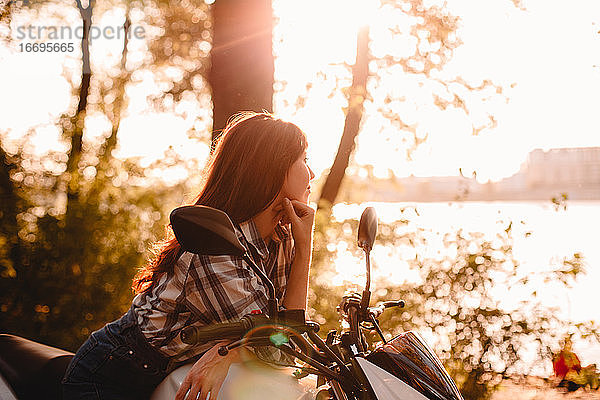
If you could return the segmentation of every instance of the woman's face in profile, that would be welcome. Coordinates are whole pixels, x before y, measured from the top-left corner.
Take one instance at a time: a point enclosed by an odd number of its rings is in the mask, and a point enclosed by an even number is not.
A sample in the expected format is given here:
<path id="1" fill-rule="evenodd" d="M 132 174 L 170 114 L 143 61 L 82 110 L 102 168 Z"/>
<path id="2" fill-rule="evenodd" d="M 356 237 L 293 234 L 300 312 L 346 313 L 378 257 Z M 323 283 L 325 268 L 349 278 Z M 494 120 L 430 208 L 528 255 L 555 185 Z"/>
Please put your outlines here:
<path id="1" fill-rule="evenodd" d="M 282 190 L 283 197 L 287 197 L 291 200 L 297 200 L 307 204 L 308 200 L 311 191 L 310 182 L 315 176 L 313 172 L 308 165 L 306 151 L 304 151 L 302 155 L 292 164 L 286 176 Z"/>

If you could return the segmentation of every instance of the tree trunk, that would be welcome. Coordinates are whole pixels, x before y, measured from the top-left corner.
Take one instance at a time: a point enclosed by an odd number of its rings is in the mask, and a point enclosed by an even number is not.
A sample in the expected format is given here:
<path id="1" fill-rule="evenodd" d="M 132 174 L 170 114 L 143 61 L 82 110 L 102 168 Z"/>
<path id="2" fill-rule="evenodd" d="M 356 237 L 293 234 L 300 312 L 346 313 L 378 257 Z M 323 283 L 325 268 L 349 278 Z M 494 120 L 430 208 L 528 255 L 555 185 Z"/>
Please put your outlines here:
<path id="1" fill-rule="evenodd" d="M 17 278 L 21 278 L 18 273 L 23 264 L 23 245 L 19 236 L 19 226 L 17 216 L 23 209 L 26 203 L 19 193 L 17 188 L 10 177 L 12 170 L 16 168 L 15 164 L 4 150 L 0 140 L 0 240 L 5 243 L 0 245 L 0 249 L 3 247 L 8 250 L 4 254 L 0 254 L 0 269 L 3 273 L 0 277 L 0 292 L 7 292 L 19 286 Z M 0 315 L 0 319 L 4 316 Z"/>
<path id="2" fill-rule="evenodd" d="M 111 157 L 111 152 L 116 147 L 117 141 L 117 135 L 119 128 L 122 114 L 127 105 L 125 98 L 125 90 L 131 74 L 126 68 L 127 56 L 128 36 L 131 24 L 129 15 L 130 7 L 130 2 L 127 0 L 125 17 L 125 21 L 123 25 L 124 31 L 123 49 L 122 54 L 120 75 L 116 78 L 114 83 L 117 91 L 117 94 L 112 104 L 112 111 L 110 117 L 112 125 L 111 135 L 106 139 L 100 157 L 100 162 L 104 164 L 99 167 L 106 167 Z"/>
<path id="3" fill-rule="evenodd" d="M 337 196 L 348 165 L 350 156 L 355 146 L 355 139 L 358 134 L 363 111 L 363 106 L 366 95 L 366 85 L 369 72 L 368 66 L 369 60 L 369 31 L 367 27 L 362 27 L 358 34 L 357 41 L 357 52 L 355 65 L 353 67 L 353 78 L 348 103 L 348 107 L 342 136 L 334 162 L 324 183 L 318 205 L 319 208 L 326 207 L 333 205 Z"/>
<path id="4" fill-rule="evenodd" d="M 271 0 L 217 0 L 212 6 L 213 28 L 213 46 L 211 52 L 211 66 L 208 76 L 212 91 L 213 111 L 213 141 L 225 126 L 228 119 L 238 111 L 272 111 L 273 86 L 274 82 L 274 61 L 272 51 L 272 35 L 273 21 Z"/>
<path id="5" fill-rule="evenodd" d="M 16 214 L 19 212 L 17 206 L 18 198 L 15 192 L 15 188 L 10 178 L 10 171 L 14 168 L 14 164 L 10 162 L 8 156 L 2 147 L 1 141 L 0 143 L 0 197 L 1 201 L 0 214 L 0 221 L 12 222 L 14 220 L 16 228 Z"/>
<path id="6" fill-rule="evenodd" d="M 105 185 L 104 179 L 109 168 L 112 157 L 112 152 L 116 147 L 118 140 L 118 133 L 123 112 L 127 108 L 126 93 L 126 87 L 131 76 L 131 72 L 127 70 L 126 63 L 127 65 L 128 48 L 127 50 L 129 40 L 128 36 L 131 24 L 130 15 L 131 4 L 129 0 L 126 0 L 125 20 L 123 24 L 123 31 L 124 35 L 120 74 L 113 80 L 113 86 L 116 91 L 116 95 L 109 112 L 107 113 L 112 125 L 111 134 L 105 141 L 102 146 L 99 153 L 99 161 L 97 167 L 97 174 L 92 191 L 92 195 L 97 194 L 101 187 Z"/>
<path id="7" fill-rule="evenodd" d="M 21 209 L 21 199 L 10 177 L 11 171 L 15 168 L 15 164 L 10 160 L 8 154 L 4 151 L 0 140 L 0 223 L 3 230 L 2 234 L 5 234 L 9 244 L 9 248 L 18 253 L 18 243 L 19 245 L 17 216 Z M 18 258 L 13 258 L 13 261 L 18 260 Z M 17 253 L 12 255 L 17 257 Z"/>
<path id="8" fill-rule="evenodd" d="M 91 76 L 90 54 L 89 43 L 89 35 L 92 19 L 92 13 L 94 0 L 89 0 L 88 6 L 84 8 L 80 0 L 76 0 L 83 24 L 83 30 L 81 43 L 82 51 L 82 78 L 79 93 L 79 100 L 76 112 L 66 129 L 70 131 L 71 147 L 69 153 L 66 167 L 67 179 L 67 208 L 66 213 L 67 225 L 71 218 L 73 203 L 77 202 L 79 197 L 79 162 L 81 158 L 83 133 L 87 104 L 87 100 L 90 86 Z"/>

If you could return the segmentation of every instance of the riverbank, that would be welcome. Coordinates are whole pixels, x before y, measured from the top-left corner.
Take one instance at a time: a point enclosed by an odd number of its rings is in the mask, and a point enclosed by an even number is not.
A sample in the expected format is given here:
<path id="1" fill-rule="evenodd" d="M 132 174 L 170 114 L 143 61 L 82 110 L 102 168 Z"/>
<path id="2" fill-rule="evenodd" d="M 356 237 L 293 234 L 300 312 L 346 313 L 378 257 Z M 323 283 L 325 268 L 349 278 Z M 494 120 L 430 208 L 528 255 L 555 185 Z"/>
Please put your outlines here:
<path id="1" fill-rule="evenodd" d="M 596 390 L 593 391 L 581 389 L 569 393 L 564 389 L 556 387 L 556 383 L 552 380 L 535 377 L 528 377 L 523 379 L 517 380 L 510 379 L 503 382 L 498 389 L 492 396 L 491 400 L 589 400 L 600 400 L 600 391 Z"/>

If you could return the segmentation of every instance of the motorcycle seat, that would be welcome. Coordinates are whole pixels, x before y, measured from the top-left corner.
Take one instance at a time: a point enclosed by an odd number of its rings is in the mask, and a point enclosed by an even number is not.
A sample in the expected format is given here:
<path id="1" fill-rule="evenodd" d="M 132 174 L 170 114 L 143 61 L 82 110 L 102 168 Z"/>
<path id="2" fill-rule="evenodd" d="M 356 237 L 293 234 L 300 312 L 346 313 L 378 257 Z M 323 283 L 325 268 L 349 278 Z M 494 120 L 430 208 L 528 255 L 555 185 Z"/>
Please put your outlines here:
<path id="1" fill-rule="evenodd" d="M 11 387 L 19 400 L 30 399 L 62 399 L 61 381 L 74 354 L 70 352 L 38 343 L 18 336 L 6 334 L 0 334 L 0 373 Z"/>

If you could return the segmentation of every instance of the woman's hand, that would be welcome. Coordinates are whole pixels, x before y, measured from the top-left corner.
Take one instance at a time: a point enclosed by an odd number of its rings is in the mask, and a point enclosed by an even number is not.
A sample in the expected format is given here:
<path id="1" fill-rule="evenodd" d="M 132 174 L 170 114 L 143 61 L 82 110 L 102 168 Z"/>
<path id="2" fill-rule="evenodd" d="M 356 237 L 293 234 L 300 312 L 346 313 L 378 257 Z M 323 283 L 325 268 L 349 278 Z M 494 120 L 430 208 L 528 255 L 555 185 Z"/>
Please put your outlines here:
<path id="1" fill-rule="evenodd" d="M 315 210 L 306 204 L 296 200 L 290 200 L 286 198 L 283 201 L 283 208 L 285 212 L 285 216 L 292 226 L 292 233 L 297 251 L 306 251 L 308 255 L 312 246 L 313 227 L 315 216 Z"/>
<path id="2" fill-rule="evenodd" d="M 306 309 L 306 305 L 308 288 L 308 280 L 312 247 L 313 225 L 314 225 L 315 213 L 314 209 L 300 201 L 294 200 L 290 201 L 287 197 L 283 202 L 286 216 L 292 224 L 292 234 L 294 241 L 296 251 L 289 276 L 283 301 L 283 305 L 288 309 Z"/>
<path id="3" fill-rule="evenodd" d="M 206 352 L 193 366 L 182 383 L 176 395 L 175 400 L 195 400 L 198 398 L 202 400 L 206 400 L 210 391 L 210 400 L 216 400 L 219 391 L 232 363 L 241 361 L 240 353 L 240 349 L 233 349 L 225 356 L 221 356 L 217 353 L 220 346 L 230 343 L 226 341 L 218 343 Z M 185 396 L 189 389 L 189 395 Z"/>

